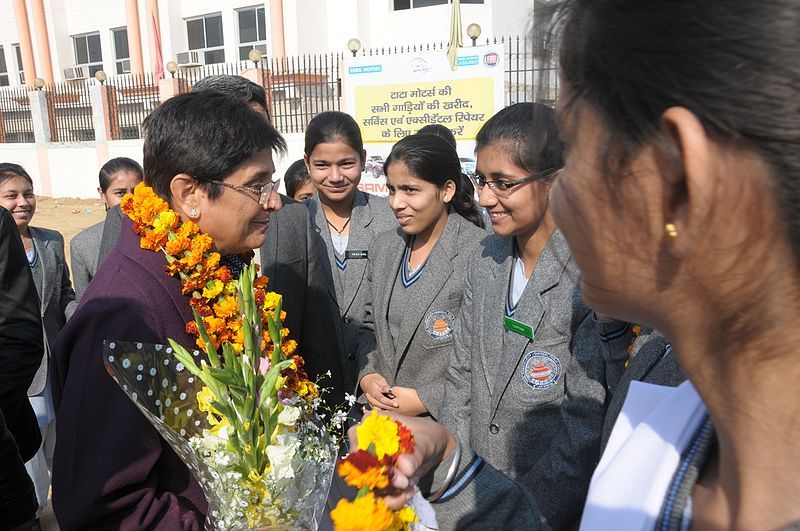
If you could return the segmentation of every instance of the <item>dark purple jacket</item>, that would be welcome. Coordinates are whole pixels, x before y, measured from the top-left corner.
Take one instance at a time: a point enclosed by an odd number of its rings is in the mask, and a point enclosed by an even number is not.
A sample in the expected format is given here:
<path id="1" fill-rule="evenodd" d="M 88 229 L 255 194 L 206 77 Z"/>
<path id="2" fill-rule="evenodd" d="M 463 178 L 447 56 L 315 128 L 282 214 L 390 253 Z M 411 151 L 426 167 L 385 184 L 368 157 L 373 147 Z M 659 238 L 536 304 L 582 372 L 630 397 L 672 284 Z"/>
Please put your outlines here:
<path id="1" fill-rule="evenodd" d="M 63 329 L 55 345 L 53 355 L 53 387 L 57 418 L 57 442 L 54 459 L 53 486 L 53 507 L 61 530 L 116 529 L 202 530 L 207 507 L 206 499 L 191 473 L 143 415 L 106 372 L 102 359 L 102 344 L 105 339 L 163 344 L 169 337 L 190 348 L 195 342 L 185 331 L 185 323 L 192 317 L 187 298 L 181 295 L 179 280 L 166 275 L 164 254 L 141 249 L 129 219 L 125 218 L 119 240 L 93 279 L 72 318 Z"/>

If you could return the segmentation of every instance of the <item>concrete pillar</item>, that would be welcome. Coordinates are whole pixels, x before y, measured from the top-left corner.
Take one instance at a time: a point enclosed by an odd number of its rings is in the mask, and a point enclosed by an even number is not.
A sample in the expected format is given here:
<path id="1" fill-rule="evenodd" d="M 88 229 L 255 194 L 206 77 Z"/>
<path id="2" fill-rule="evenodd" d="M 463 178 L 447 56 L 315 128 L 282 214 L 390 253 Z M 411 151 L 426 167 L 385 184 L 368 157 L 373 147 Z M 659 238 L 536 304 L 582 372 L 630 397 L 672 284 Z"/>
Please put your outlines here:
<path id="1" fill-rule="evenodd" d="M 37 156 L 37 160 L 41 186 L 40 193 L 47 196 L 52 196 L 52 185 L 47 147 L 51 140 L 51 118 L 48 112 L 46 93 L 37 90 L 29 92 L 29 97 Z"/>
<path id="2" fill-rule="evenodd" d="M 272 57 L 285 58 L 285 52 L 284 22 L 283 13 L 283 0 L 269 0 L 270 10 L 270 19 L 272 46 Z"/>
<path id="3" fill-rule="evenodd" d="M 129 51 L 130 55 L 131 73 L 137 75 L 144 74 L 142 44 L 140 27 L 138 5 L 138 0 L 126 0 L 126 11 L 127 33 Z"/>
<path id="4" fill-rule="evenodd" d="M 31 0 L 32 6 L 32 16 L 35 30 L 41 70 L 41 76 L 47 84 L 52 84 L 54 80 L 50 50 L 49 37 L 46 18 L 44 9 L 43 0 Z"/>
<path id="5" fill-rule="evenodd" d="M 174 96 L 188 91 L 187 81 L 182 78 L 174 78 L 170 77 L 159 80 L 159 99 L 162 103 Z"/>
<path id="6" fill-rule="evenodd" d="M 13 4 L 18 32 L 20 48 L 26 85 L 32 88 L 36 77 L 36 71 L 33 50 L 25 0 L 13 0 Z"/>
<path id="7" fill-rule="evenodd" d="M 118 120 L 112 118 L 112 113 L 116 113 L 116 88 L 108 85 L 96 85 L 90 87 L 90 99 L 92 110 L 92 117 L 95 134 L 97 157 L 98 166 L 102 166 L 109 158 L 109 154 L 108 141 L 119 137 L 119 131 Z"/>
<path id="8" fill-rule="evenodd" d="M 45 92 L 36 90 L 29 92 L 30 105 L 33 124 L 35 142 L 38 144 L 43 144 L 51 142 L 51 128 Z"/>

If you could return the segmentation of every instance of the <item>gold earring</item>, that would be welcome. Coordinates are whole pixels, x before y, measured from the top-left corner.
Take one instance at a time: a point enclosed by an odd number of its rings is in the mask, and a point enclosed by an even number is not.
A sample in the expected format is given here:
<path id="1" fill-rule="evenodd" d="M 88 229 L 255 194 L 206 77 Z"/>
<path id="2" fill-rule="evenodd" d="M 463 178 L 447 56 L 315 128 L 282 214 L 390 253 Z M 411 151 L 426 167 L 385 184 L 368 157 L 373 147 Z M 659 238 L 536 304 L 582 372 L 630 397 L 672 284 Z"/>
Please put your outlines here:
<path id="1" fill-rule="evenodd" d="M 672 239 L 673 239 L 677 236 L 678 232 L 676 227 L 674 223 L 667 223 L 665 226 L 665 231 L 668 236 Z"/>

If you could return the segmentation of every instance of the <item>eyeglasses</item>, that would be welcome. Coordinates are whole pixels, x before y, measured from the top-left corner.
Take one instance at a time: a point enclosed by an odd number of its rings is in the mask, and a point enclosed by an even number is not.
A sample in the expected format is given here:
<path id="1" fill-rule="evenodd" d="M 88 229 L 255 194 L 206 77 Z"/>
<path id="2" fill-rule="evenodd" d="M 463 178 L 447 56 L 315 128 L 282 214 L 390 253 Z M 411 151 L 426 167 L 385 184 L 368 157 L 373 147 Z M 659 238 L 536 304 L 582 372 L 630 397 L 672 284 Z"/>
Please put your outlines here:
<path id="1" fill-rule="evenodd" d="M 267 203 L 271 194 L 279 187 L 280 179 L 277 180 L 268 182 L 259 188 L 252 188 L 216 180 L 209 180 L 208 182 L 227 187 L 244 193 L 248 193 L 256 196 L 256 200 L 260 206 Z"/>
<path id="2" fill-rule="evenodd" d="M 478 191 L 482 190 L 486 185 L 497 195 L 506 196 L 517 186 L 539 179 L 547 179 L 557 173 L 551 170 L 546 171 L 528 176 L 514 181 L 502 179 L 489 181 L 485 176 L 478 173 L 473 173 L 470 177 Z"/>

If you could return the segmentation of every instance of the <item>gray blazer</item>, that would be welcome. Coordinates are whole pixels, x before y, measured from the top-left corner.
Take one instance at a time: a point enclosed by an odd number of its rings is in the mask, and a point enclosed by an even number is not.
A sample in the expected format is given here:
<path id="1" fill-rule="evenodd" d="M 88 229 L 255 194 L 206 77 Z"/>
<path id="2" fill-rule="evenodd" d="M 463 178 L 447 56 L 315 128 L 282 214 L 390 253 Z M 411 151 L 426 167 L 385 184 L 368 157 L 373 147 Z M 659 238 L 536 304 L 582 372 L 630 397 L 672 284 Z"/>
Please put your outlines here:
<path id="1" fill-rule="evenodd" d="M 44 228 L 28 227 L 38 255 L 38 262 L 32 271 L 40 303 L 45 351 L 41 364 L 28 390 L 28 396 L 40 395 L 46 384 L 51 347 L 64 324 L 72 315 L 77 305 L 76 297 L 70 281 L 69 270 L 65 262 L 64 243 L 62 235 L 56 231 Z"/>
<path id="2" fill-rule="evenodd" d="M 651 331 L 647 334 L 642 334 L 637 339 L 633 350 L 636 354 L 631 359 L 628 367 L 614 391 L 604 421 L 602 436 L 601 451 L 604 449 L 619 414 L 624 404 L 631 381 L 638 381 L 672 387 L 676 387 L 685 381 L 686 377 L 681 370 L 674 350 L 664 335 L 657 331 Z"/>
<path id="3" fill-rule="evenodd" d="M 546 245 L 520 300 L 514 318 L 533 327 L 535 339 L 504 330 L 503 321 L 508 282 L 513 264 L 512 239 L 492 235 L 485 239 L 468 270 L 460 319 L 457 323 L 454 349 L 445 383 L 445 397 L 441 420 L 463 441 L 490 464 L 526 486 L 535 499 L 547 523 L 555 528 L 570 528 L 577 525 L 593 469 L 598 461 L 601 430 L 605 411 L 607 362 L 605 354 L 608 350 L 627 350 L 626 337 L 618 338 L 609 349 L 603 347 L 590 309 L 583 304 L 579 288 L 579 272 L 561 232 L 557 230 Z M 443 530 L 454 527 L 463 514 L 454 514 L 445 503 L 437 508 Z M 616 363 L 624 363 L 625 356 L 616 356 Z M 435 476 L 447 472 L 441 465 Z M 542 376 L 542 369 L 549 370 L 549 377 Z"/>
<path id="4" fill-rule="evenodd" d="M 98 260 L 103 232 L 104 220 L 82 231 L 72 238 L 70 242 L 70 257 L 72 276 L 77 299 L 80 300 L 89 283 L 96 273 L 98 265 Z"/>
<path id="5" fill-rule="evenodd" d="M 339 347 L 341 342 L 337 335 L 341 333 L 340 319 L 337 307 L 328 295 L 327 276 L 323 264 L 325 260 L 316 242 L 317 234 L 313 229 L 308 209 L 302 204 L 283 197 L 284 207 L 271 215 L 265 242 L 260 249 L 260 262 L 263 268 L 262 273 L 270 278 L 269 289 L 283 295 L 283 308 L 286 312 L 284 326 L 290 330 L 289 337 L 298 340 L 298 353 L 304 358 L 305 368 L 312 380 L 330 370 L 332 377 L 321 380 L 322 385 L 331 389 L 331 394 L 326 397 L 331 405 L 343 403 L 345 391 L 353 391 L 344 385 L 342 357 Z"/>
<path id="6" fill-rule="evenodd" d="M 370 247 L 366 281 L 368 286 L 367 310 L 374 325 L 377 348 L 367 354 L 359 378 L 369 373 L 379 373 L 391 384 L 415 389 L 426 408 L 434 418 L 439 418 L 444 389 L 444 376 L 453 346 L 453 328 L 460 309 L 467 266 L 480 241 L 487 235 L 486 231 L 478 227 L 455 212 L 451 212 L 441 236 L 430 253 L 416 292 L 421 296 L 408 305 L 403 319 L 398 344 L 395 345 L 389 328 L 388 317 L 391 292 L 404 254 L 407 238 L 399 228 L 380 234 Z M 444 321 L 449 331 L 441 332 L 433 328 L 437 321 Z"/>
<path id="7" fill-rule="evenodd" d="M 336 270 L 334 250 L 329 228 L 317 193 L 305 202 L 310 211 L 322 255 L 327 257 L 324 264 L 329 295 L 338 308 L 341 321 L 338 323 L 341 331 L 336 337 L 341 339 L 340 349 L 344 356 L 343 362 L 346 369 L 345 378 L 346 385 L 355 392 L 359 370 L 359 360 L 366 359 L 366 353 L 375 348 L 375 340 L 371 322 L 367 322 L 366 302 L 368 290 L 364 283 L 366 275 L 367 259 L 350 259 L 342 276 Z M 397 227 L 396 218 L 389 207 L 386 198 L 372 195 L 357 190 L 354 198 L 347 251 L 367 251 L 378 234 Z"/>

